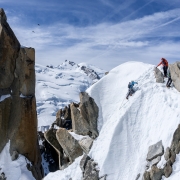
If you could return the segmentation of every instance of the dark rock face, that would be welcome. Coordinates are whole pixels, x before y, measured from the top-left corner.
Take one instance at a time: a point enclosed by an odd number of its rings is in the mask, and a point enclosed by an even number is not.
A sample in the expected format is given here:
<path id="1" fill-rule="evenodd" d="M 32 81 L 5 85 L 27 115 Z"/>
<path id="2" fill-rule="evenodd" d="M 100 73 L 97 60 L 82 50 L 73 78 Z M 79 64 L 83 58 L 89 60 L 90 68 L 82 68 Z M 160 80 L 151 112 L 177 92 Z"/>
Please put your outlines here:
<path id="1" fill-rule="evenodd" d="M 14 77 L 14 73 L 16 62 L 16 58 L 18 57 L 20 46 L 20 44 L 9 25 L 6 20 L 7 20 L 5 13 L 3 9 L 0 9 L 0 51 L 0 89 L 8 88 L 12 84 Z"/>
<path id="2" fill-rule="evenodd" d="M 17 152 L 25 156 L 32 164 L 31 170 L 34 176 L 37 180 L 41 180 L 43 177 L 43 172 L 41 166 L 41 159 L 39 147 L 37 141 L 37 119 L 36 110 L 35 87 L 35 72 L 34 68 L 35 54 L 34 49 L 30 48 L 22 48 L 20 51 L 20 45 L 18 41 L 13 32 L 6 21 L 7 19 L 3 9 L 0 9 L 0 95 L 6 95 L 10 96 L 1 102 L 0 103 L 0 153 L 7 142 L 10 140 L 10 153 L 14 160 L 15 155 L 12 153 Z M 22 94 L 23 98 L 19 95 Z"/>
<path id="3" fill-rule="evenodd" d="M 72 129 L 72 125 L 71 114 L 70 104 L 67 108 L 67 105 L 64 109 L 60 109 L 56 114 L 56 121 L 53 123 L 52 128 L 55 124 L 56 125 L 60 127 L 65 128 L 69 130 L 70 129 Z"/>
<path id="4" fill-rule="evenodd" d="M 34 48 L 21 48 L 19 54 L 19 55 L 16 61 L 16 68 L 15 73 L 17 77 L 18 75 L 19 83 L 19 93 L 23 93 L 21 94 L 25 96 L 30 96 L 35 95 L 35 73 L 34 69 L 35 63 L 35 52 Z"/>
<path id="5" fill-rule="evenodd" d="M 59 160 L 59 169 L 63 169 L 67 167 L 69 164 L 69 158 L 64 154 L 63 149 L 59 143 L 56 137 L 56 130 L 54 129 L 50 129 L 49 131 L 45 132 L 44 136 L 45 138 L 51 146 L 55 149 L 58 154 Z"/>
<path id="6" fill-rule="evenodd" d="M 162 72 L 157 68 L 155 68 L 154 71 L 155 76 L 157 84 L 158 83 L 163 83 L 164 81 L 164 76 Z"/>
<path id="7" fill-rule="evenodd" d="M 91 159 L 89 159 L 89 157 L 85 155 L 81 161 L 80 164 L 80 166 L 83 172 L 83 180 L 99 180 L 99 172 L 96 168 L 97 163 L 96 163 Z"/>
<path id="8" fill-rule="evenodd" d="M 179 125 L 175 132 L 173 136 L 173 141 L 172 139 L 171 147 L 172 151 L 174 151 L 177 155 L 180 151 L 180 125 Z"/>
<path id="9" fill-rule="evenodd" d="M 150 179 L 153 180 L 161 180 L 163 175 L 163 170 L 162 169 L 158 169 L 156 166 L 152 166 L 150 173 Z"/>
<path id="10" fill-rule="evenodd" d="M 98 107 L 95 102 L 94 99 L 89 96 L 86 92 L 82 92 L 81 94 L 80 92 L 80 106 L 79 106 L 82 116 L 85 121 L 87 121 L 87 122 L 89 126 L 89 130 L 92 134 L 92 138 L 93 136 L 94 138 L 98 136 L 97 124 L 98 114 L 99 110 Z"/>
<path id="11" fill-rule="evenodd" d="M 69 130 L 69 131 L 73 131 L 77 134 L 85 135 L 89 135 L 93 138 L 98 137 L 97 124 L 98 112 L 98 108 L 93 99 L 86 93 L 81 93 L 80 96 L 80 104 L 77 104 L 73 103 L 69 106 L 59 110 L 56 115 L 56 120 L 52 125 L 51 129 L 46 132 L 45 132 L 44 136 L 47 141 L 56 151 L 59 157 L 59 169 L 63 169 L 65 168 L 75 160 L 75 159 L 83 154 L 83 150 L 87 155 L 90 150 L 92 146 L 93 142 L 93 139 L 89 138 L 85 138 L 80 141 L 78 141 L 67 131 L 68 129 L 64 124 L 63 122 L 71 121 L 72 118 L 72 126 L 73 130 Z M 62 128 L 56 130 L 54 129 L 54 125 L 57 125 Z M 44 151 L 43 148 L 42 146 L 42 151 Z"/>
<path id="12" fill-rule="evenodd" d="M 164 156 L 166 161 L 170 158 L 171 154 L 170 152 L 170 148 L 168 147 L 167 146 Z"/>
<path id="13" fill-rule="evenodd" d="M 6 179 L 5 175 L 3 171 L 0 176 L 0 180 L 7 180 L 7 177 Z"/>
<path id="14" fill-rule="evenodd" d="M 11 158 L 12 161 L 16 160 L 19 156 L 19 153 L 17 151 L 13 151 Z"/>
<path id="15" fill-rule="evenodd" d="M 98 113 L 98 107 L 94 101 L 86 92 L 82 92 L 81 94 L 80 92 L 80 104 L 78 108 L 77 109 L 77 105 L 73 103 L 70 107 L 71 107 L 72 126 L 74 132 L 78 134 L 85 135 L 89 135 L 93 138 L 96 138 L 98 135 L 97 125 Z"/>
<path id="16" fill-rule="evenodd" d="M 72 125 L 73 132 L 75 132 L 77 134 L 83 135 L 87 135 L 89 134 L 88 123 L 85 121 L 84 120 L 78 108 L 77 108 L 75 103 L 73 103 L 70 105 L 71 109 Z"/>
<path id="17" fill-rule="evenodd" d="M 173 83 L 175 87 L 179 92 L 180 90 L 180 62 L 175 62 L 177 63 L 171 64 L 169 65 L 171 76 Z"/>
<path id="18" fill-rule="evenodd" d="M 80 167 L 83 173 L 84 173 L 85 169 L 86 166 L 88 161 L 91 159 L 88 155 L 84 155 L 80 162 Z"/>
<path id="19" fill-rule="evenodd" d="M 44 136 L 44 133 L 40 131 L 38 131 L 38 136 L 39 142 L 41 139 L 42 144 L 40 146 L 41 157 L 44 158 L 45 161 L 48 165 L 48 169 L 45 169 L 44 175 L 45 174 L 46 176 L 48 172 L 54 172 L 58 170 L 59 170 L 59 159 L 57 151 L 47 142 Z"/>

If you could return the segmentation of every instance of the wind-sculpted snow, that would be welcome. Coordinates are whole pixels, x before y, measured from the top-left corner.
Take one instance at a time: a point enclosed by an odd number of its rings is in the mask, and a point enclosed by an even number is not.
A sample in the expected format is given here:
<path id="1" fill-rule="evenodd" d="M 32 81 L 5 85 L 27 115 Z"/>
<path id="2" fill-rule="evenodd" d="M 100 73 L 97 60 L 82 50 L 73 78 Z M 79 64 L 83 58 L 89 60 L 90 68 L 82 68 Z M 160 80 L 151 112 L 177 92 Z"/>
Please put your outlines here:
<path id="1" fill-rule="evenodd" d="M 149 146 L 156 143 L 161 140 L 165 149 L 170 146 L 173 136 L 173 134 L 180 122 L 180 93 L 174 88 L 167 89 L 164 83 L 156 83 L 153 70 L 155 66 L 137 62 L 128 62 L 117 67 L 110 71 L 108 75 L 103 78 L 87 90 L 89 94 L 95 101 L 99 108 L 98 128 L 99 132 L 99 136 L 94 142 L 93 146 L 89 154 L 98 164 L 100 171 L 100 176 L 106 174 L 108 175 L 106 180 L 134 180 L 140 172 L 141 176 L 140 179 L 142 179 L 142 175 L 145 171 L 146 161 Z M 135 87 L 137 91 L 128 101 L 125 99 L 128 88 L 127 87 L 129 81 L 135 80 L 139 84 Z M 173 174 L 167 179 L 175 180 L 179 179 L 180 173 L 178 165 L 180 164 L 179 156 L 177 156 L 177 160 L 173 166 Z M 63 172 L 61 170 L 48 175 L 47 179 L 57 180 L 58 175 L 62 177 Z M 80 174 L 76 174 L 72 180 L 80 180 L 81 176 Z M 162 160 L 159 162 L 158 167 L 162 167 L 165 161 L 162 156 Z M 74 166 L 68 168 L 69 173 L 76 170 L 74 170 Z M 166 179 L 164 175 L 162 179 Z"/>
<path id="2" fill-rule="evenodd" d="M 45 126 L 50 125 L 56 120 L 55 116 L 57 111 L 61 108 L 63 108 L 72 102 L 79 102 L 79 93 L 84 91 L 99 79 L 92 79 L 81 69 L 82 65 L 92 69 L 97 73 L 99 77 L 103 76 L 105 71 L 97 68 L 91 65 L 88 65 L 84 63 L 79 65 L 72 62 L 66 61 L 59 65 L 55 67 L 51 66 L 47 67 L 36 64 L 36 96 L 37 106 L 38 122 L 38 126 Z"/>
<path id="3" fill-rule="evenodd" d="M 157 84 L 154 77 L 153 66 L 141 63 L 126 63 L 110 71 L 110 74 L 88 90 L 90 94 L 95 100 L 101 110 L 99 118 L 99 126 L 100 134 L 97 140 L 94 144 L 90 153 L 90 156 L 98 162 L 100 169 L 100 174 L 109 174 L 108 179 L 119 180 L 117 179 L 126 180 L 134 180 L 139 172 L 142 174 L 145 170 L 146 162 L 146 158 L 149 146 L 161 140 L 165 148 L 170 145 L 174 132 L 180 121 L 179 117 L 180 95 L 175 89 L 167 89 L 164 84 Z M 124 100 L 127 89 L 127 85 L 130 80 L 134 80 L 138 82 L 138 90 L 128 101 Z"/>

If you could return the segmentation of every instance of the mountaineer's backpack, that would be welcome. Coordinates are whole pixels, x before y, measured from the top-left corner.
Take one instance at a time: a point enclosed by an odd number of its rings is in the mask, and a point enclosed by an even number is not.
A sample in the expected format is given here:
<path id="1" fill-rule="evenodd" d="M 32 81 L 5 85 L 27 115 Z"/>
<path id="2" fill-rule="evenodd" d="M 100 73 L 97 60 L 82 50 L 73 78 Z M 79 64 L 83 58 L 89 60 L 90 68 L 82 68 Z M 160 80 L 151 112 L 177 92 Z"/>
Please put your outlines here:
<path id="1" fill-rule="evenodd" d="M 131 86 L 131 83 L 129 81 L 128 88 L 132 87 Z"/>

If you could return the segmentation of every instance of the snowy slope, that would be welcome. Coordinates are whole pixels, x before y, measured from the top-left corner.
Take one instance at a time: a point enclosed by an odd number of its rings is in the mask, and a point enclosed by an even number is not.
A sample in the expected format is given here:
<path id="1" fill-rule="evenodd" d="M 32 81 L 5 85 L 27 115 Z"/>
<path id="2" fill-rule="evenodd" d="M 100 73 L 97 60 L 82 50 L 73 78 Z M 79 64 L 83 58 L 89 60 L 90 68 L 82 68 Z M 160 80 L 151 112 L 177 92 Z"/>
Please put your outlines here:
<path id="1" fill-rule="evenodd" d="M 0 166 L 1 170 L 0 171 L 0 175 L 3 171 L 5 174 L 5 178 L 6 176 L 7 180 L 35 180 L 30 171 L 26 169 L 27 161 L 29 164 L 29 162 L 24 156 L 20 155 L 19 156 L 17 160 L 13 161 L 12 162 L 11 157 L 9 152 L 10 146 L 10 142 L 8 142 L 1 153 L 0 154 Z"/>
<path id="2" fill-rule="evenodd" d="M 128 62 L 117 67 L 110 71 L 110 73 L 88 89 L 87 91 L 95 100 L 99 108 L 98 128 L 100 133 L 89 154 L 98 164 L 100 169 L 100 175 L 108 174 L 107 179 L 110 180 L 134 180 L 139 173 L 143 173 L 145 170 L 146 162 L 146 158 L 149 146 L 161 140 L 162 140 L 165 149 L 170 145 L 174 132 L 180 122 L 180 93 L 173 88 L 167 89 L 164 84 L 156 84 L 153 70 L 154 66 L 138 62 Z M 137 92 L 127 101 L 125 98 L 127 91 L 127 83 L 132 80 L 138 81 Z M 180 175 L 179 167 L 180 161 L 180 157 L 178 156 L 177 160 L 173 167 L 175 172 L 167 179 L 175 180 L 179 179 Z M 63 171 L 58 171 L 50 174 L 44 179 L 58 180 L 56 179 L 66 180 L 65 175 Z M 69 178 L 71 173 L 76 171 L 74 163 L 69 168 L 69 176 L 66 170 L 66 177 Z M 73 178 L 73 180 L 81 180 L 81 173 L 77 173 Z M 163 166 L 163 157 L 162 160 L 159 164 L 159 166 Z"/>
<path id="3" fill-rule="evenodd" d="M 78 64 L 68 61 L 66 61 L 61 64 L 55 67 L 51 65 L 48 67 L 36 64 L 35 68 L 36 72 L 36 97 L 37 105 L 38 123 L 38 127 L 50 125 L 55 121 L 55 116 L 57 111 L 61 108 L 63 108 L 72 102 L 79 102 L 79 93 L 85 90 L 98 80 L 96 79 L 92 79 L 90 75 L 85 73 L 80 67 L 85 66 L 91 69 L 97 73 L 99 77 L 103 76 L 105 71 L 95 67 L 91 65 L 87 65 L 86 63 Z"/>

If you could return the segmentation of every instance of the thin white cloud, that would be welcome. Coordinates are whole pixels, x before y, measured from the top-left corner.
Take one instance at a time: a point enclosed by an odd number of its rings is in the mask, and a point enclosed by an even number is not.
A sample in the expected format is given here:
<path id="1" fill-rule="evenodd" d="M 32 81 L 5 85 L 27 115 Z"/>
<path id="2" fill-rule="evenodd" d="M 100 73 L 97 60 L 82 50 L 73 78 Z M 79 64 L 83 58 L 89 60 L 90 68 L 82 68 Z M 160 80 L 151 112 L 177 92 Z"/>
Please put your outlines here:
<path id="1" fill-rule="evenodd" d="M 157 38 L 162 37 L 170 38 L 174 37 L 180 37 L 179 27 L 173 22 L 179 22 L 180 16 L 180 9 L 176 9 L 170 11 L 157 13 L 134 20 L 124 22 L 115 24 L 111 24 L 105 23 L 94 26 L 86 27 L 76 27 L 65 24 L 55 24 L 49 27 L 41 26 L 28 28 L 20 26 L 17 18 L 9 18 L 10 25 L 11 25 L 22 45 L 34 47 L 36 50 L 37 63 L 44 64 L 48 64 L 48 62 L 59 64 L 61 60 L 67 59 L 78 62 L 86 61 L 102 66 L 106 69 L 112 68 L 121 62 L 132 60 L 137 60 L 149 62 L 157 59 L 162 56 L 164 56 L 174 60 L 178 57 L 180 45 L 179 42 L 164 39 L 159 42 Z M 169 43 L 171 45 L 170 49 Z"/>

